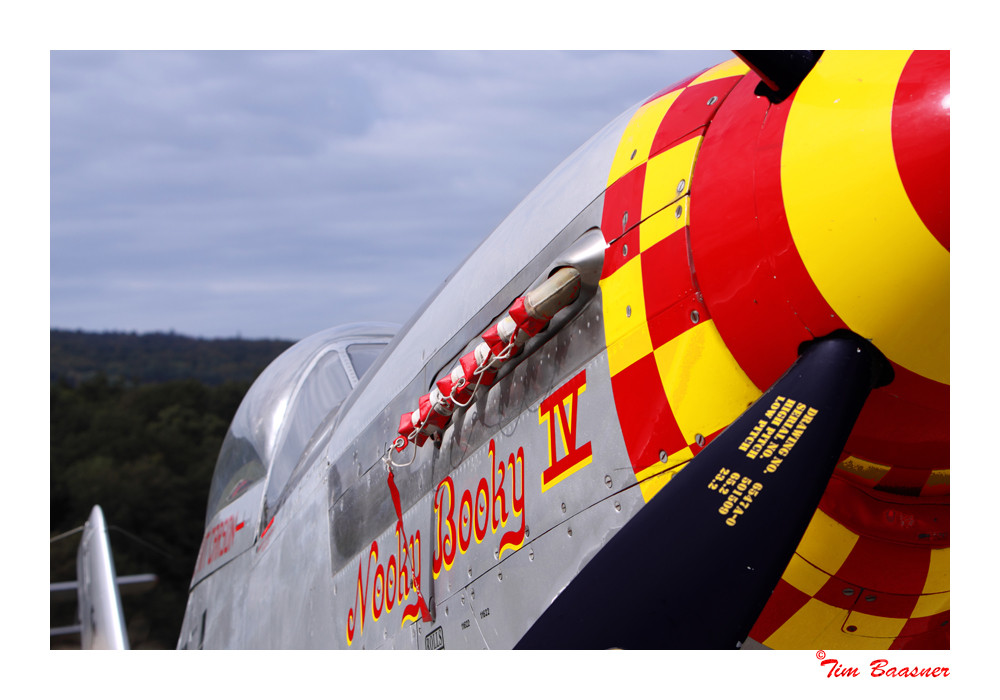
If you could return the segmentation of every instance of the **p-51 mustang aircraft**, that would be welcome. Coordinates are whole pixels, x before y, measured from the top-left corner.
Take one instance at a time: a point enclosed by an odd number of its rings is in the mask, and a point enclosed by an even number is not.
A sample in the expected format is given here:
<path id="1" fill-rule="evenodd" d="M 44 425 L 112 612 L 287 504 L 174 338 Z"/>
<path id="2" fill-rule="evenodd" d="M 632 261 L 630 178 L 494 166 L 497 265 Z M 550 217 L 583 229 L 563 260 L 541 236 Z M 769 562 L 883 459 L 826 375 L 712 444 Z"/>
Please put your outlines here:
<path id="1" fill-rule="evenodd" d="M 894 649 L 949 648 L 949 181 L 950 63 L 948 51 L 747 52 L 663 90 L 611 123 L 561 165 L 497 228 L 402 329 L 365 324 L 322 332 L 293 346 L 257 378 L 232 422 L 217 464 L 178 648 L 727 648 Z"/>

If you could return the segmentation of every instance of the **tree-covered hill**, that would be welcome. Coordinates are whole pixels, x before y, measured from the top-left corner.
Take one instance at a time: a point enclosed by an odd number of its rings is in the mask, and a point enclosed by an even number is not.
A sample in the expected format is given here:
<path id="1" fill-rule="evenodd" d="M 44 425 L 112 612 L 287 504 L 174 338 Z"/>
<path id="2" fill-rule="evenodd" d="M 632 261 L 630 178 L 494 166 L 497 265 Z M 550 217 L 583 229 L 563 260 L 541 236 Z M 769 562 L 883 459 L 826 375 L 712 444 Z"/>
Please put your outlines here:
<path id="1" fill-rule="evenodd" d="M 251 382 L 275 356 L 291 344 L 286 341 L 200 340 L 169 334 L 132 335 L 52 331 L 52 366 L 50 388 L 50 533 L 53 538 L 83 525 L 95 503 L 105 511 L 118 576 L 154 572 L 160 579 L 154 590 L 122 598 L 132 648 L 175 648 L 202 532 L 211 473 L 229 423 Z M 50 581 L 74 581 L 79 534 L 57 539 L 50 546 Z M 52 627 L 73 624 L 76 603 L 53 603 L 49 617 Z M 77 637 L 52 639 L 53 648 L 80 643 Z"/>
<path id="2" fill-rule="evenodd" d="M 191 379 L 211 385 L 217 385 L 227 381 L 250 381 L 275 357 L 292 344 L 288 340 L 201 339 L 170 333 L 150 333 L 144 334 L 113 332 L 98 333 L 51 329 L 50 334 L 50 381 L 65 380 L 72 385 L 101 373 L 112 379 L 119 379 L 133 385 L 152 382 Z"/>

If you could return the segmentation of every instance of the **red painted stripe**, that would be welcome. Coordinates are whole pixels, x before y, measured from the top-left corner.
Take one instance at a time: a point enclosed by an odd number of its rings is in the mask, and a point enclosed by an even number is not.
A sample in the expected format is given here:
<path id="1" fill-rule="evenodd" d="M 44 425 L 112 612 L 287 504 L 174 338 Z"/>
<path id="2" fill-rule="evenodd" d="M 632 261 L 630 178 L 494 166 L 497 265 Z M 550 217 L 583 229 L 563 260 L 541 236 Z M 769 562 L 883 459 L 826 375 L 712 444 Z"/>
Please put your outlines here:
<path id="1" fill-rule="evenodd" d="M 891 469 L 874 490 L 857 486 L 838 474 L 830 480 L 819 506 L 822 511 L 853 532 L 875 539 L 906 545 L 925 547 L 945 547 L 950 543 L 950 507 L 948 497 L 935 500 L 885 493 L 882 484 L 893 471 L 911 471 L 917 478 L 928 473 L 924 471 Z"/>
<path id="2" fill-rule="evenodd" d="M 812 337 L 789 300 L 793 297 L 798 305 L 809 294 L 821 298 L 802 267 L 785 219 L 780 188 L 780 148 L 788 108 L 768 110 L 770 103 L 753 95 L 757 76 L 742 79 L 723 104 L 705 135 L 692 179 L 697 189 L 692 192 L 690 214 L 690 244 L 695 274 L 707 306 L 724 341 L 744 371 L 762 392 L 775 382 L 796 359 L 798 344 Z M 794 263 L 780 259 L 792 255 L 801 270 L 796 272 Z"/>
<path id="3" fill-rule="evenodd" d="M 866 460 L 881 464 L 929 470 L 950 468 L 950 402 L 946 395 L 934 408 L 919 405 L 910 400 L 915 395 L 920 398 L 919 388 L 907 388 L 906 373 L 897 368 L 896 380 L 888 386 L 872 392 L 853 430 L 847 446 L 848 451 Z M 935 384 L 926 379 L 924 387 Z"/>
<path id="4" fill-rule="evenodd" d="M 786 310 L 771 309 L 782 317 L 782 322 L 800 336 L 821 337 L 848 326 L 836 313 L 816 286 L 808 272 L 793 239 L 784 206 L 781 178 L 781 158 L 788 115 L 794 100 L 794 96 L 770 108 L 761 130 L 754 173 L 756 193 L 755 198 L 761 237 L 757 244 L 771 257 L 774 274 L 770 283 L 781 296 Z M 797 354 L 796 348 L 788 349 Z"/>
<path id="5" fill-rule="evenodd" d="M 896 163 L 905 191 L 923 223 L 944 247 L 950 249 L 950 51 L 915 51 L 905 65 L 898 84 L 892 111 L 892 139 Z"/>
<path id="6" fill-rule="evenodd" d="M 905 545 L 882 541 L 862 535 L 858 540 L 851 552 L 836 574 L 840 578 L 872 590 L 889 593 L 919 595 L 923 590 L 930 564 L 930 548 Z"/>
<path id="7" fill-rule="evenodd" d="M 267 534 L 274 522 L 275 517 L 272 517 L 268 524 L 265 528 L 261 535 L 261 539 L 263 539 Z"/>

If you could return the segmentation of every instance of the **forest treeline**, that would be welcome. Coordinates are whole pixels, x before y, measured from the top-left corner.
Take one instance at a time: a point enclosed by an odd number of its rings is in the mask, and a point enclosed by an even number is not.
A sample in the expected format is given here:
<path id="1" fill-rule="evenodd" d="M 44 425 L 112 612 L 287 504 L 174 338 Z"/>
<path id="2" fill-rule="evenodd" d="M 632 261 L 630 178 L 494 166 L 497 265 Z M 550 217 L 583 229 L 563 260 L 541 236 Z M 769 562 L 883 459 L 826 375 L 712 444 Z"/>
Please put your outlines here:
<path id="1" fill-rule="evenodd" d="M 286 340 L 202 339 L 170 333 L 149 333 L 145 334 L 114 332 L 97 333 L 52 329 L 50 333 L 50 381 L 64 380 L 72 385 L 101 374 L 129 385 L 192 379 L 209 385 L 252 380 L 275 357 L 292 344 Z"/>
<path id="2" fill-rule="evenodd" d="M 160 579 L 155 589 L 122 598 L 132 648 L 175 648 L 203 528 L 210 477 L 228 425 L 253 379 L 291 342 L 232 339 L 206 340 L 171 334 L 90 333 L 52 330 L 51 335 L 50 404 L 50 531 L 52 538 L 83 525 L 95 503 L 104 510 L 118 576 L 154 572 Z M 50 581 L 70 581 L 76 579 L 76 552 L 80 538 L 78 534 L 54 540 L 50 547 Z M 52 627 L 73 624 L 76 602 L 53 603 L 50 613 Z M 75 640 L 52 638 L 53 649 Z"/>

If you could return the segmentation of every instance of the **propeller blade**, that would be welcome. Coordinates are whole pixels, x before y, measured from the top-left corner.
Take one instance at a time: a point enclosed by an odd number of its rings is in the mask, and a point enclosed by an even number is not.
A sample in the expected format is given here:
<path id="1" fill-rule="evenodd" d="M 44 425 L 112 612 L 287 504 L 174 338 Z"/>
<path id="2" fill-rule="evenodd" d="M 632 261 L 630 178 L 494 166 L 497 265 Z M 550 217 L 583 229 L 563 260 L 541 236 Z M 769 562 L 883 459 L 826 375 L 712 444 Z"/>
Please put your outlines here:
<path id="1" fill-rule="evenodd" d="M 693 459 L 591 559 L 520 640 L 516 648 L 619 648 L 692 649 L 735 648 L 741 646 L 784 570 L 813 515 L 854 424 L 871 390 L 892 380 L 892 370 L 885 358 L 867 341 L 845 331 L 807 344 L 794 364 L 758 401 Z"/>
<path id="2" fill-rule="evenodd" d="M 755 90 L 755 94 L 766 97 L 775 104 L 784 100 L 795 91 L 822 56 L 823 50 L 765 50 L 737 51 L 733 50 L 735 54 L 762 79 Z"/>

